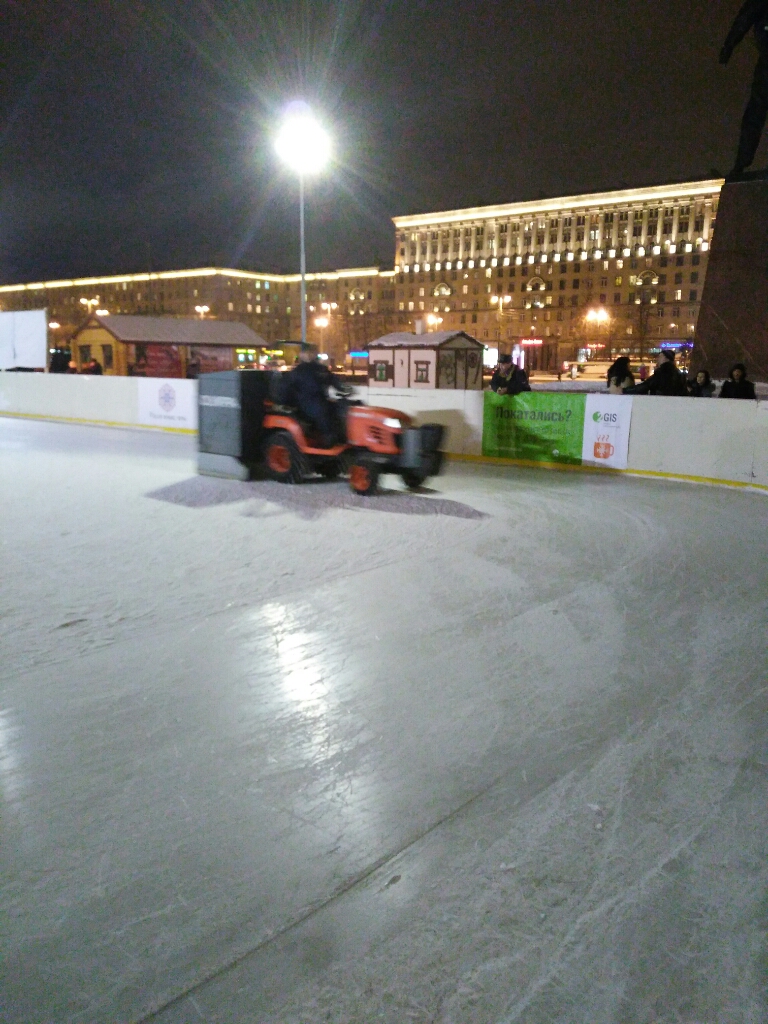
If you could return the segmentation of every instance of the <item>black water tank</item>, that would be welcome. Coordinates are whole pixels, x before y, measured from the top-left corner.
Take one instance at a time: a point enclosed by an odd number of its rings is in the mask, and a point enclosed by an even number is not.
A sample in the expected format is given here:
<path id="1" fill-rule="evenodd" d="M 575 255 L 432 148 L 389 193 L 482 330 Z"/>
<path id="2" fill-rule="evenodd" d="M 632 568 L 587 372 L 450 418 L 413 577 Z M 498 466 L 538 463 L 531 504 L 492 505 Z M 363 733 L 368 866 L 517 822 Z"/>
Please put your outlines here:
<path id="1" fill-rule="evenodd" d="M 206 454 L 229 456 L 240 460 L 245 463 L 255 462 L 259 460 L 265 400 L 268 396 L 269 384 L 269 373 L 257 370 L 236 371 L 232 370 L 201 375 L 198 379 L 199 393 L 199 451 Z"/>

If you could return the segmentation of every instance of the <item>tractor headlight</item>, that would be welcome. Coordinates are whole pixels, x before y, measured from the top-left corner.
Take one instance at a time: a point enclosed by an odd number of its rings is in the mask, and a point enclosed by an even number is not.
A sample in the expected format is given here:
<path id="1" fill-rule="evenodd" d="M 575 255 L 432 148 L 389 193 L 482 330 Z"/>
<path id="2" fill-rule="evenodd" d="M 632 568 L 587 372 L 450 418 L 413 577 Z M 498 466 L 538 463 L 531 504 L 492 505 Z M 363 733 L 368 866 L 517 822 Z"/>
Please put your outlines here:
<path id="1" fill-rule="evenodd" d="M 383 419 L 383 425 L 391 429 L 396 429 L 398 430 L 402 428 L 401 420 L 388 417 Z"/>

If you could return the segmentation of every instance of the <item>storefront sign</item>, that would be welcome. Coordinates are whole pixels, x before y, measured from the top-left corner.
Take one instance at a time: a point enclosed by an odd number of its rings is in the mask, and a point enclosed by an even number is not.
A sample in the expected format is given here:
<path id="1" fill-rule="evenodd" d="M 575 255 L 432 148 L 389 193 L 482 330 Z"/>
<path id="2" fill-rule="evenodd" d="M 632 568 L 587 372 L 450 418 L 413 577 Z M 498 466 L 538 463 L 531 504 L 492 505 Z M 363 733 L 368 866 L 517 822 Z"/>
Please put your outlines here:
<path id="1" fill-rule="evenodd" d="M 136 378 L 138 390 L 138 422 L 143 425 L 178 429 L 197 430 L 197 385 L 195 381 L 155 378 Z"/>

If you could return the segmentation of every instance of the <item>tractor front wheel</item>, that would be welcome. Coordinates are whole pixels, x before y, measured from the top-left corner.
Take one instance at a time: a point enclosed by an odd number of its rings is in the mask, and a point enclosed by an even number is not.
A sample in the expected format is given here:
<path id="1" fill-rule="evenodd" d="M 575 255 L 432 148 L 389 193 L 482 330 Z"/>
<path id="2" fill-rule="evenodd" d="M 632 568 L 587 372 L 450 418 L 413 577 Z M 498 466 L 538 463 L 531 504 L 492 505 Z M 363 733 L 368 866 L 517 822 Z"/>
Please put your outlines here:
<path id="1" fill-rule="evenodd" d="M 367 460 L 354 460 L 350 466 L 349 475 L 350 485 L 353 491 L 360 495 L 370 495 L 376 493 L 380 472 L 379 467 L 374 463 Z"/>
<path id="2" fill-rule="evenodd" d="M 305 459 L 293 438 L 287 431 L 277 431 L 269 436 L 264 447 L 264 462 L 269 476 L 274 480 L 287 483 L 300 483 L 305 475 Z"/>

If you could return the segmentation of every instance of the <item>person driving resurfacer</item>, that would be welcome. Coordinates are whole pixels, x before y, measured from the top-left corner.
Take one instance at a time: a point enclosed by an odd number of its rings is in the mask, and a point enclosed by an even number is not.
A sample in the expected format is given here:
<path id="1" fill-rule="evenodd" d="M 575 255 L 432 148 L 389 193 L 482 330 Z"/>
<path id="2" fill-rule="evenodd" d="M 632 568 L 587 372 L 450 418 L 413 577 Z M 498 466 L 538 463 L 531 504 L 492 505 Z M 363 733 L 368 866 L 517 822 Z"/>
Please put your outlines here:
<path id="1" fill-rule="evenodd" d="M 328 394 L 329 388 L 333 387 L 339 395 L 348 395 L 352 389 L 334 374 L 318 358 L 318 349 L 316 345 L 306 344 L 301 347 L 297 363 L 288 375 L 288 387 L 289 403 L 297 408 L 301 417 L 309 421 L 317 432 L 321 447 L 330 448 L 345 438 L 340 437 L 341 424 Z"/>

